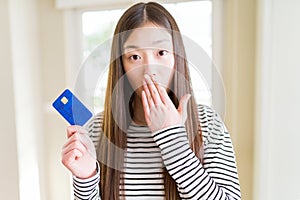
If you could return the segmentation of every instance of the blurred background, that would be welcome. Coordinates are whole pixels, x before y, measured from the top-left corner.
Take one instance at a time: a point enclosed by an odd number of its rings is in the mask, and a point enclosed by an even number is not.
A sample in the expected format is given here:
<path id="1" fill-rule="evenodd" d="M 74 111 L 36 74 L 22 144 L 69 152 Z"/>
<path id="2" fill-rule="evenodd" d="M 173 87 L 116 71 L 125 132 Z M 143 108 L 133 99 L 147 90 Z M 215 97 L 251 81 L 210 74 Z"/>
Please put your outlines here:
<path id="1" fill-rule="evenodd" d="M 168 0 L 160 1 L 176 19 L 183 34 L 199 45 L 213 61 L 222 78 L 225 94 L 215 82 L 221 78 L 209 71 L 205 78 L 209 83 L 198 84 L 194 91 L 198 102 L 216 107 L 222 112 L 223 118 L 232 138 L 236 154 L 243 200 L 300 200 L 300 161 L 299 157 L 300 149 L 299 115 L 300 111 L 300 23 L 300 0 L 212 0 L 208 1 Z M 110 38 L 116 22 L 125 9 L 137 1 L 131 0 L 0 0 L 0 90 L 1 94 L 0 113 L 0 126 L 1 178 L 0 189 L 1 199 L 24 200 L 59 200 L 72 199 L 71 175 L 62 165 L 60 159 L 61 148 L 66 140 L 66 122 L 52 109 L 51 103 L 65 87 L 74 88 L 77 76 L 83 63 L 97 46 Z M 104 87 L 99 87 L 99 93 L 95 94 L 93 101 L 98 110 L 102 110 Z M 194 76 L 192 81 L 198 83 L 202 78 Z"/>

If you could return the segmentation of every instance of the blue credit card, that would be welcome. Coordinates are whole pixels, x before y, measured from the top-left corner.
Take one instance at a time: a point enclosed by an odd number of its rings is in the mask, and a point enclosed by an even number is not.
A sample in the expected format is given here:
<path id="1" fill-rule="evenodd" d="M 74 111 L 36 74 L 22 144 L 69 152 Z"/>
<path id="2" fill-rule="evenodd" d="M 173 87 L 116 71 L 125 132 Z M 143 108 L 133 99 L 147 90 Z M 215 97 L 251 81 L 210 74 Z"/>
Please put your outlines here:
<path id="1" fill-rule="evenodd" d="M 70 125 L 78 125 L 83 126 L 93 115 L 85 105 L 68 89 L 67 89 L 53 102 L 52 106 L 68 121 Z"/>

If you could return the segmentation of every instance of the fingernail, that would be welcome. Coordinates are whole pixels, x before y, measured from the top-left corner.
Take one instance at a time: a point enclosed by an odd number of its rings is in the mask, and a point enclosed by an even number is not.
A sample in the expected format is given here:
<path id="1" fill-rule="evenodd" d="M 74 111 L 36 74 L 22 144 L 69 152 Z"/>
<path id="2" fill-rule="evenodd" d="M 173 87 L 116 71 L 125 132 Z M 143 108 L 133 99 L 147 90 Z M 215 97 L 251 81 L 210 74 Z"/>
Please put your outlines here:
<path id="1" fill-rule="evenodd" d="M 144 77 L 149 80 L 150 79 L 152 78 L 147 74 L 144 74 Z"/>
<path id="2" fill-rule="evenodd" d="M 157 78 L 154 76 L 152 76 L 152 80 L 155 82 L 157 82 Z"/>

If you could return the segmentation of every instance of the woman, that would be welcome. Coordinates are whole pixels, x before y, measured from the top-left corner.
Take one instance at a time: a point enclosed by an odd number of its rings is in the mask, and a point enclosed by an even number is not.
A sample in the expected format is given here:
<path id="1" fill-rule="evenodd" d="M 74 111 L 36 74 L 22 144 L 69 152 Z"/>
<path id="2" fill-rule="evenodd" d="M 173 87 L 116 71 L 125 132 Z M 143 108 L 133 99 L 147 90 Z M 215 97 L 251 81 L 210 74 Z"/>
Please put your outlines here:
<path id="1" fill-rule="evenodd" d="M 75 199 L 169 199 L 240 199 L 240 189 L 234 153 L 229 134 L 219 117 L 211 108 L 204 106 L 197 106 L 192 94 L 189 72 L 182 39 L 175 21 L 171 15 L 160 5 L 153 2 L 135 4 L 126 11 L 120 19 L 115 29 L 111 53 L 111 61 L 105 101 L 104 112 L 97 115 L 85 128 L 95 146 L 89 145 L 87 140 L 83 139 L 86 133 L 80 127 L 70 126 L 67 130 L 68 140 L 63 148 L 62 157 L 62 162 L 73 174 Z M 93 156 L 96 150 L 98 159 Z"/>

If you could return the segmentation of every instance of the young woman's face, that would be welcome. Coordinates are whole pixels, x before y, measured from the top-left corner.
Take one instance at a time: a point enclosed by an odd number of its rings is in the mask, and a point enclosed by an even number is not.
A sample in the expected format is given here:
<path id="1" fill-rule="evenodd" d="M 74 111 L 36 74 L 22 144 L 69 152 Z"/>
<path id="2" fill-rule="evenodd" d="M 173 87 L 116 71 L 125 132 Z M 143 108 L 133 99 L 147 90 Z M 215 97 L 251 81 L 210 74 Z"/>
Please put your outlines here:
<path id="1" fill-rule="evenodd" d="M 123 49 L 122 61 L 124 66 L 124 69 L 129 80 L 131 85 L 135 91 L 137 95 L 141 95 L 142 88 L 142 84 L 144 79 L 144 74 L 154 77 L 157 83 L 161 85 L 168 90 L 171 81 L 174 73 L 174 67 L 175 61 L 173 52 L 173 48 L 172 37 L 169 32 L 165 29 L 159 27 L 153 24 L 146 24 L 139 28 L 133 30 L 128 38 L 124 44 Z"/>

